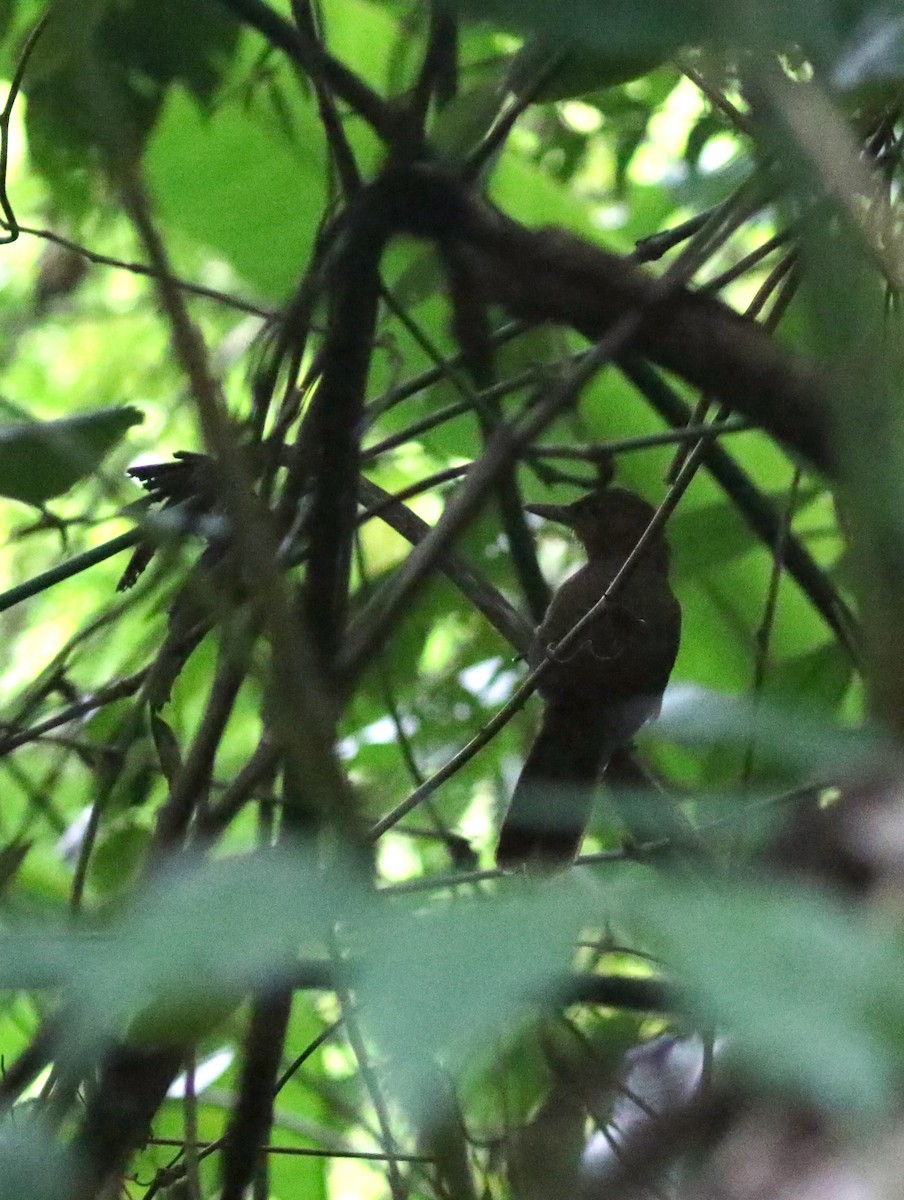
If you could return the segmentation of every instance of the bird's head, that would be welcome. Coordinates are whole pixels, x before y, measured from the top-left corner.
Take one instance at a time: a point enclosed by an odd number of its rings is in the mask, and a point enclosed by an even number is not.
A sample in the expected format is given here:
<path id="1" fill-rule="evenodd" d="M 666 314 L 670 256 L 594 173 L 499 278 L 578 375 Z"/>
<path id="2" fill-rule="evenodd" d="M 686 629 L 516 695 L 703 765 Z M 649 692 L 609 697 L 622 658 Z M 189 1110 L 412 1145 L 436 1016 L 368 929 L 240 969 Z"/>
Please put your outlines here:
<path id="1" fill-rule="evenodd" d="M 618 552 L 629 553 L 647 528 L 655 512 L 653 506 L 632 491 L 618 487 L 610 487 L 589 493 L 568 505 L 540 504 L 526 505 L 527 511 L 572 528 L 589 554 Z M 655 540 L 664 546 L 664 541 L 661 537 Z"/>

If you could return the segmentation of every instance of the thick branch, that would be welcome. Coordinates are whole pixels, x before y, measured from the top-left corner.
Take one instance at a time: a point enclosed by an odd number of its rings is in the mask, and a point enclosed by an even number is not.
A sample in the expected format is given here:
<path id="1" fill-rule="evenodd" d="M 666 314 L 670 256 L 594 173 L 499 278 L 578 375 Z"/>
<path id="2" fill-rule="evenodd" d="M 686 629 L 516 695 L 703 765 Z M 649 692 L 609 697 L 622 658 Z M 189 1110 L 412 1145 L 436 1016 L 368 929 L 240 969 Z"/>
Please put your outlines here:
<path id="1" fill-rule="evenodd" d="M 679 286 L 663 295 L 657 279 L 632 262 L 566 232 L 554 229 L 528 230 L 467 190 L 456 178 L 434 168 L 420 167 L 387 174 L 379 182 L 397 231 L 455 244 L 467 255 L 486 298 L 501 305 L 517 318 L 568 325 L 595 342 L 626 312 L 644 312 L 644 318 L 631 344 L 633 349 L 749 417 L 792 450 L 826 472 L 832 472 L 831 427 L 825 383 L 814 366 L 793 357 L 759 326 L 715 299 Z"/>

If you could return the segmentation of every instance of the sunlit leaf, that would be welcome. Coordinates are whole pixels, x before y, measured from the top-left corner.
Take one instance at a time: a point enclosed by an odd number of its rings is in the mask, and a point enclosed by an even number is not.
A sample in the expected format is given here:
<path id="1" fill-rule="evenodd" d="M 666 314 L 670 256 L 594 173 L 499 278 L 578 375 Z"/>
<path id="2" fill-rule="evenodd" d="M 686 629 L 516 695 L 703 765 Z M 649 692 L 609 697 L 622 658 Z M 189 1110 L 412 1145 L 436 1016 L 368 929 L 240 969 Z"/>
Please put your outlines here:
<path id="1" fill-rule="evenodd" d="M 173 89 L 149 147 L 146 161 L 148 178 L 165 220 L 215 251 L 265 296 L 282 300 L 300 276 L 309 255 L 317 227 L 317 216 L 324 199 L 324 144 L 313 101 L 293 103 L 291 138 L 263 102 L 253 107 L 227 102 L 212 114 L 205 113 L 184 91 Z"/>

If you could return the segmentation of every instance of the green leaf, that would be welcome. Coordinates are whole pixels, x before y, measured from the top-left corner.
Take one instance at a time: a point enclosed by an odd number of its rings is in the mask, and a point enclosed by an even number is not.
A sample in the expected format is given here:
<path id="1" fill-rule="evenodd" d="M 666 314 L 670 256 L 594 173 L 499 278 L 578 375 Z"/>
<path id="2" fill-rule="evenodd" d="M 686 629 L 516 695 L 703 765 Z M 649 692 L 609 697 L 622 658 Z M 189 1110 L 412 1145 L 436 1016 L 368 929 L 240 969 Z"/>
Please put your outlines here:
<path id="1" fill-rule="evenodd" d="M 875 6 L 865 0 L 754 0 L 733 9 L 731 21 L 726 21 L 723 8 L 709 0 L 687 0 L 679 5 L 670 0 L 645 0 L 631 5 L 620 0 L 563 0 L 555 5 L 543 0 L 459 0 L 459 7 L 521 32 L 534 32 L 547 38 L 550 44 L 569 47 L 577 44 L 598 52 L 611 61 L 638 55 L 668 55 L 681 45 L 711 44 L 740 47 L 782 48 L 797 43 L 805 55 L 822 62 L 832 62 L 856 29 L 866 23 Z"/>
<path id="2" fill-rule="evenodd" d="M 693 1012 L 727 1036 L 729 1060 L 760 1081 L 842 1108 L 873 1109 L 889 1101 L 901 1063 L 900 1029 L 904 1018 L 904 967 L 896 930 L 868 915 L 851 912 L 829 895 L 772 884 L 736 884 L 721 878 L 717 887 L 683 885 L 677 879 L 623 879 L 617 923 L 640 937 L 671 968 Z"/>
<path id="3" fill-rule="evenodd" d="M 215 0 L 195 0 L 189 5 L 180 0 L 158 0 L 150 7 L 142 0 L 131 0 L 110 9 L 102 33 L 105 49 L 111 60 L 122 64 L 130 70 L 163 85 L 180 80 L 200 99 L 209 97 L 219 82 L 223 70 L 235 48 L 240 27 L 226 6 Z"/>
<path id="4" fill-rule="evenodd" d="M 125 435 L 129 428 L 143 420 L 142 414 L 134 407 L 127 406 L 116 409 L 106 409 L 59 420 L 0 425 L 0 495 L 37 506 L 68 491 L 78 482 L 96 471 L 105 456 Z"/>
<path id="5" fill-rule="evenodd" d="M 803 654 L 782 661 L 769 671 L 763 693 L 766 698 L 784 704 L 806 705 L 809 714 L 823 713 L 829 716 L 837 712 L 853 677 L 853 664 L 847 651 L 833 640 Z"/>
<path id="6" fill-rule="evenodd" d="M 368 939 L 368 959 L 356 987 L 367 1027 L 389 1063 L 388 1072 L 396 1091 L 412 1112 L 422 1114 L 436 1099 L 440 1082 L 430 1064 L 438 1062 L 455 1076 L 481 1058 L 497 1053 L 535 1010 L 535 1005 L 570 967 L 573 944 L 586 917 L 586 894 L 579 881 L 572 878 L 552 880 L 486 900 L 459 899 L 441 908 L 420 911 L 403 906 L 372 930 Z"/>
<path id="7" fill-rule="evenodd" d="M 107 897 L 120 891 L 139 877 L 142 863 L 151 842 L 152 834 L 150 829 L 136 820 L 132 814 L 127 814 L 110 821 L 99 835 L 97 847 L 91 857 L 90 872 L 90 884 L 99 895 Z"/>
<path id="8" fill-rule="evenodd" d="M 698 42 L 718 29 L 707 0 L 687 0 L 678 6 L 665 0 L 651 0 L 638 4 L 615 3 L 611 0 L 571 0 L 553 5 L 541 0 L 463 0 L 460 6 L 473 13 L 478 13 L 518 31 L 533 31 L 547 39 L 549 45 L 570 46 L 577 43 L 614 57 L 637 52 L 669 54 L 678 45 Z"/>
<path id="9" fill-rule="evenodd" d="M 259 110 L 260 105 L 223 104 L 214 114 L 206 114 L 185 92 L 177 87 L 171 91 L 146 156 L 146 173 L 164 220 L 219 253 L 237 273 L 267 296 L 281 300 L 297 281 L 310 254 L 326 193 L 324 143 L 313 100 L 299 99 L 291 113 L 295 126 L 292 140 Z"/>
<path id="10" fill-rule="evenodd" d="M 23 84 L 28 100 L 25 117 L 31 160 L 71 205 L 83 205 L 88 201 L 83 179 L 72 182 L 78 169 L 96 161 L 98 150 L 111 159 L 124 152 L 134 153 L 153 121 L 158 97 L 134 87 L 124 68 L 105 60 L 97 37 L 110 7 L 110 0 L 61 0 L 34 47 Z"/>
<path id="11" fill-rule="evenodd" d="M 107 159 L 138 154 L 156 118 L 166 87 L 180 80 L 199 98 L 210 98 L 235 47 L 240 25 L 217 0 L 199 0 L 187 6 L 178 0 L 160 0 L 151 7 L 139 0 L 59 0 L 33 51 L 23 83 L 29 99 L 26 118 L 32 155 L 39 168 L 65 191 L 72 188 L 67 172 L 95 161 L 98 148 Z"/>
<path id="12" fill-rule="evenodd" d="M 546 37 L 535 37 L 525 44 L 512 62 L 509 85 L 516 96 L 526 91 L 535 102 L 556 101 L 581 96 L 625 83 L 646 74 L 661 65 L 669 54 L 678 49 L 678 43 L 669 48 L 658 47 L 645 53 L 606 53 L 600 50 L 588 52 L 580 47 L 551 43 Z"/>
<path id="13" fill-rule="evenodd" d="M 49 988 L 65 986 L 83 970 L 91 970 L 91 964 L 100 958 L 99 947 L 83 937 L 73 933 L 45 932 L 41 930 L 30 932 L 24 930 L 0 934 L 0 947 L 2 954 L 0 961 L 0 986 L 3 990 Z"/>
<path id="14" fill-rule="evenodd" d="M 14 18 L 16 9 L 17 0 L 0 0 L 0 37 L 5 37 Z"/>
<path id="15" fill-rule="evenodd" d="M 763 544 L 734 504 L 724 498 L 714 502 L 696 506 L 687 505 L 680 507 L 668 524 L 668 536 L 675 555 L 674 568 L 677 576 L 693 578 L 707 574 Z M 817 495 L 819 490 L 809 485 L 798 500 L 798 510 Z M 777 492 L 768 497 L 778 512 L 786 502 L 784 494 Z"/>
<path id="16" fill-rule="evenodd" d="M 54 1200 L 73 1195 L 72 1179 L 77 1175 L 77 1165 L 55 1141 L 52 1128 L 17 1109 L 16 1114 L 6 1118 L 0 1126 L 0 1195 L 26 1200 Z"/>
<path id="17" fill-rule="evenodd" d="M 351 865 L 338 861 L 323 866 L 312 847 L 299 846 L 188 866 L 177 861 L 160 870 L 149 885 L 134 895 L 131 907 L 85 968 L 71 979 L 81 1016 L 73 1031 L 84 1049 L 139 1017 L 143 1036 L 191 1041 L 197 1031 L 196 1021 L 205 1026 L 212 1013 L 220 1020 L 252 989 L 266 990 L 292 975 L 297 954 L 323 956 L 327 934 L 334 922 L 359 918 L 368 899 Z"/>
<path id="18" fill-rule="evenodd" d="M 538 168 L 512 152 L 506 152 L 501 157 L 493 173 L 491 185 L 492 200 L 509 215 L 532 227 L 553 224 L 567 229 L 593 241 L 599 242 L 616 251 L 632 248 L 621 245 L 619 236 L 608 231 L 602 236 L 591 205 L 576 196 L 574 190 L 559 184 Z"/>
<path id="19" fill-rule="evenodd" d="M 407 18 L 391 14 L 382 6 L 367 0 L 323 0 L 321 5 L 324 28 L 328 31 L 329 47 L 334 55 L 354 66 L 354 70 L 377 91 L 385 92 L 394 67 L 400 41 L 404 36 L 404 23 Z"/>
<path id="20" fill-rule="evenodd" d="M 688 506 L 679 509 L 669 522 L 668 537 L 674 552 L 674 567 L 675 577 L 699 578 L 748 552 L 758 544 L 756 537 L 735 506 L 727 501 L 719 501 L 692 508 Z"/>
<path id="21" fill-rule="evenodd" d="M 431 143 L 441 158 L 453 163 L 464 161 L 470 152 L 476 148 L 487 133 L 500 113 L 506 93 L 497 83 L 489 82 L 480 84 L 454 97 L 438 114 L 431 130 Z"/>
<path id="22" fill-rule="evenodd" d="M 870 770 L 896 754 L 894 748 L 875 731 L 840 728 L 812 716 L 807 712 L 773 705 L 763 698 L 748 700 L 689 685 L 669 687 L 657 727 L 657 733 L 681 743 L 697 745 L 736 744 L 746 745 L 751 741 L 778 761 L 794 766 L 803 774 L 815 774 L 818 779 L 830 779 L 835 774 L 858 770 Z"/>

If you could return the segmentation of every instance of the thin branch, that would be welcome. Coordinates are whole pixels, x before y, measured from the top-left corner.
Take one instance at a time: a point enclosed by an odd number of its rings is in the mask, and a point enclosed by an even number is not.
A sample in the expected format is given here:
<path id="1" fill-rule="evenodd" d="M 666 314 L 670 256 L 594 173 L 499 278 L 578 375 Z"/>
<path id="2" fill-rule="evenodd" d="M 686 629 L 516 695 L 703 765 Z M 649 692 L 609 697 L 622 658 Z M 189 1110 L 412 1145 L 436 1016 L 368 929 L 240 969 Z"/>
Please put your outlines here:
<path id="1" fill-rule="evenodd" d="M 0 613 L 5 611 L 110 558 L 134 546 L 139 542 L 141 535 L 138 530 L 131 530 L 103 544 L 63 562 L 0 594 Z"/>
<path id="2" fill-rule="evenodd" d="M 392 896 L 435 891 L 456 890 L 461 887 L 471 887 L 485 883 L 508 882 L 518 883 L 518 877 L 496 867 L 469 871 L 437 874 L 379 886 L 378 894 Z M 804 796 L 812 796 L 813 786 L 809 785 L 789 792 L 739 805 L 727 815 L 697 826 L 696 835 L 701 838 L 724 831 L 730 831 L 741 821 L 747 821 L 753 813 L 759 813 L 797 804 Z M 571 869 L 622 864 L 629 862 L 652 862 L 673 854 L 674 848 L 671 838 L 663 837 L 640 845 L 582 854 L 577 857 Z M 632 948 L 630 954 L 639 954 L 638 949 Z"/>
<path id="3" fill-rule="evenodd" d="M 364 414 L 365 427 L 369 428 L 386 412 L 398 404 L 418 394 L 445 377 L 448 369 L 463 366 L 464 358 L 463 354 L 459 353 L 443 359 L 443 362 L 420 373 L 409 380 L 390 389 L 383 395 L 370 402 Z M 528 327 L 520 322 L 508 322 L 492 334 L 493 345 L 497 347 L 504 345 L 526 332 Z"/>
<path id="4" fill-rule="evenodd" d="M 311 76 L 317 101 L 318 111 L 332 160 L 336 170 L 342 192 L 347 199 L 357 193 L 361 185 L 361 178 L 351 145 L 343 127 L 341 118 L 331 91 L 319 76 Z M 310 0 L 291 0 L 292 13 L 299 31 L 304 38 L 324 50 Z"/>
<path id="5" fill-rule="evenodd" d="M 438 771 L 370 828 L 369 840 L 376 841 L 445 782 L 463 768 L 515 715 L 533 693 L 552 664 L 567 657 L 568 650 L 576 644 L 581 634 L 615 599 L 645 554 L 646 548 L 663 527 L 689 485 L 701 459 L 704 443 L 700 441 L 643 533 L 599 600 L 569 631 L 556 645 L 547 647 L 542 661 L 533 669 L 508 700 L 478 734 L 473 738 Z"/>
<path id="6" fill-rule="evenodd" d="M 196 733 L 185 759 L 172 782 L 168 797 L 158 811 L 153 843 L 150 852 L 152 857 L 165 855 L 182 842 L 194 812 L 203 810 L 206 806 L 203 802 L 209 787 L 216 753 L 231 715 L 247 671 L 252 635 L 246 627 L 235 637 L 225 637 L 220 649 L 220 659 Z"/>
<path id="7" fill-rule="evenodd" d="M 341 979 L 336 979 L 336 994 L 341 1006 L 346 1034 L 356 1059 L 363 1084 L 373 1105 L 380 1133 L 380 1140 L 388 1168 L 388 1179 L 392 1200 L 407 1200 L 408 1191 L 398 1167 L 398 1154 L 391 1120 L 380 1082 L 372 1065 L 358 1023 L 352 995 Z"/>
<path id="8" fill-rule="evenodd" d="M 278 749 L 271 740 L 265 738 L 258 746 L 242 768 L 228 784 L 217 802 L 198 815 L 195 831 L 202 840 L 210 841 L 221 833 L 253 797 L 255 791 L 262 787 L 268 779 L 272 777 L 277 767 L 280 755 Z"/>
<path id="9" fill-rule="evenodd" d="M 147 264 L 121 259 L 93 251 L 82 245 L 51 230 L 19 225 L 18 229 L 20 233 L 36 237 L 60 246 L 76 254 L 95 265 L 106 266 L 153 279 L 158 277 L 156 270 Z M 276 314 L 277 310 L 260 306 L 253 302 L 222 291 L 202 285 L 175 275 L 170 275 L 169 281 L 185 293 L 212 300 L 235 309 L 266 320 L 272 319 Z"/>
<path id="10" fill-rule="evenodd" d="M 702 437 L 714 439 L 733 433 L 746 432 L 755 427 L 746 418 L 732 417 L 724 420 L 683 425 L 653 434 L 638 435 L 595 444 L 577 446 L 540 443 L 527 451 L 532 457 L 549 458 L 560 458 L 597 463 L 613 455 L 697 440 Z"/>
<path id="11" fill-rule="evenodd" d="M 516 375 L 477 392 L 471 392 L 459 401 L 448 405 L 412 422 L 404 428 L 365 448 L 362 452 L 362 462 L 368 462 L 454 418 L 472 411 L 481 405 L 491 403 L 523 388 L 536 385 L 541 376 L 552 374 L 548 369 L 529 368 Z M 562 361 L 573 361 L 578 355 L 573 355 Z M 444 365 L 449 361 L 444 359 Z"/>
<path id="12" fill-rule="evenodd" d="M 376 190 L 370 190 L 346 213 L 346 228 L 328 278 L 330 290 L 330 327 L 320 353 L 320 381 L 299 433 L 298 457 L 308 460 L 311 511 L 307 523 L 308 537 L 307 571 L 303 596 L 306 614 L 324 670 L 328 672 L 345 632 L 360 463 L 360 429 L 381 293 L 379 266 L 388 235 Z"/>
<path id="13" fill-rule="evenodd" d="M 260 1154 L 323 1158 L 333 1158 L 380 1162 L 386 1161 L 388 1156 L 383 1151 L 371 1151 L 287 1146 L 268 1144 L 258 1147 Z M 184 1144 L 184 1139 L 161 1137 L 149 1137 L 147 1144 L 165 1147 L 182 1148 Z M 397 1162 L 412 1163 L 432 1162 L 431 1156 L 399 1153 L 392 1156 Z M 200 1141 L 196 1143 L 200 1150 L 212 1151 L 222 1148 L 222 1139 L 210 1142 Z"/>
<path id="14" fill-rule="evenodd" d="M 347 681 L 357 676 L 400 618 L 413 597 L 462 530 L 475 515 L 499 477 L 556 417 L 574 403 L 581 390 L 602 367 L 621 355 L 649 324 L 650 311 L 667 306 L 669 298 L 685 284 L 688 272 L 694 268 L 696 247 L 678 257 L 659 280 L 645 282 L 643 292 L 623 297 L 624 306 L 607 313 L 611 320 L 602 339 L 567 371 L 554 386 L 538 393 L 515 422 L 499 426 L 487 443 L 483 456 L 474 464 L 461 488 L 451 497 L 439 522 L 388 582 L 378 590 L 352 627 L 338 666 Z"/>
<path id="15" fill-rule="evenodd" d="M 859 658 L 856 636 L 856 621 L 828 575 L 817 563 L 798 538 L 790 537 L 785 548 L 785 567 L 855 661 Z M 737 507 L 739 513 L 760 540 L 769 548 L 775 544 L 780 519 L 771 501 L 754 482 L 750 476 L 719 443 L 712 441 L 705 451 L 704 461 L 708 471 Z M 635 357 L 620 360 L 619 369 L 649 401 L 665 420 L 679 429 L 691 420 L 691 412 L 688 406 L 655 368 Z"/>
<path id="16" fill-rule="evenodd" d="M 474 605 L 514 648 L 520 654 L 526 654 L 533 636 L 533 627 L 485 577 L 459 553 L 450 550 L 440 559 L 439 568 L 462 594 Z M 378 517 L 413 545 L 418 545 L 431 535 L 433 528 L 405 506 L 395 497 L 369 480 L 362 479 L 359 486 L 362 500 L 371 507 L 369 516 Z"/>
<path id="17" fill-rule="evenodd" d="M 356 74 L 322 47 L 317 41 L 306 35 L 261 0 L 220 0 L 238 19 L 258 30 L 270 44 L 282 50 L 308 75 L 328 89 L 368 123 L 377 135 L 387 144 L 392 144 L 397 136 L 399 120 L 391 106 L 374 91 Z"/>
<path id="18" fill-rule="evenodd" d="M 313 807 L 352 837 L 355 826 L 352 799 L 346 780 L 334 756 L 326 692 L 321 682 L 319 669 L 299 613 L 290 607 L 280 575 L 278 550 L 268 517 L 255 495 L 235 433 L 226 416 L 219 385 L 210 373 L 202 341 L 187 312 L 181 292 L 169 282 L 170 271 L 165 246 L 153 221 L 139 180 L 128 172 L 120 181 L 126 205 L 157 274 L 158 293 L 169 324 L 175 352 L 190 384 L 204 436 L 217 464 L 224 508 L 231 521 L 235 548 L 244 578 L 254 583 L 254 593 L 269 635 L 275 697 L 269 708 L 274 731 L 284 755 L 297 765 L 296 777 L 304 779 Z"/>
<path id="19" fill-rule="evenodd" d="M 700 290 L 706 293 L 716 293 L 726 288 L 737 279 L 750 271 L 776 250 L 787 244 L 793 235 L 791 230 L 786 229 L 770 238 L 735 264 L 704 284 Z M 750 315 L 749 309 L 746 315 Z"/>
<path id="20" fill-rule="evenodd" d="M 274 996 L 261 998 L 254 1002 L 245 1045 L 238 1097 L 224 1142 L 222 1165 L 222 1200 L 241 1200 L 255 1175 L 261 1159 L 261 1147 L 267 1144 L 272 1126 L 276 1081 L 291 1012 L 292 992 L 281 991 Z"/>
<path id="21" fill-rule="evenodd" d="M 773 559 L 762 619 L 754 635 L 755 651 L 754 673 L 751 688 L 754 707 L 751 716 L 752 724 L 755 720 L 769 665 L 769 649 L 777 616 L 780 587 L 784 573 L 786 548 L 790 537 L 801 484 L 801 472 L 799 466 L 794 470 L 773 550 Z M 745 752 L 745 758 L 741 776 L 743 783 L 747 785 L 752 774 L 756 743 L 755 734 L 752 730 Z"/>
<path id="22" fill-rule="evenodd" d="M 741 112 L 725 95 L 721 90 L 715 87 L 683 56 L 678 62 L 678 68 L 701 92 L 710 102 L 712 106 L 726 117 L 736 132 L 749 138 L 754 137 L 756 132 L 755 125 L 748 115 Z"/>
<path id="23" fill-rule="evenodd" d="M 335 1033 L 341 1029 L 343 1022 L 341 1017 L 325 1027 L 293 1061 L 276 1082 L 275 1091 L 277 1095 L 297 1073 L 303 1064 Z"/>
<path id="24" fill-rule="evenodd" d="M 454 95 L 457 88 L 457 47 L 458 33 L 456 17 L 447 8 L 443 0 L 431 0 L 426 48 L 421 67 L 410 98 L 407 112 L 409 148 L 414 152 L 424 145 L 427 118 L 431 101 L 434 96 L 448 100 Z"/>
<path id="25" fill-rule="evenodd" d="M 52 731 L 129 696 L 134 695 L 141 687 L 147 676 L 146 668 L 111 684 L 69 705 L 61 711 L 26 729 L 10 733 L 0 739 L 0 758 L 23 745 L 39 740 Z"/>
<path id="26" fill-rule="evenodd" d="M 52 13 L 46 13 L 38 21 L 29 34 L 21 51 L 11 82 L 7 98 L 0 116 L 0 207 L 3 213 L 4 223 L 9 232 L 8 236 L 0 237 L 0 245 L 12 243 L 18 238 L 20 230 L 7 193 L 9 154 L 9 138 L 10 124 L 15 104 L 22 86 L 25 72 L 30 58 L 51 17 Z"/>

